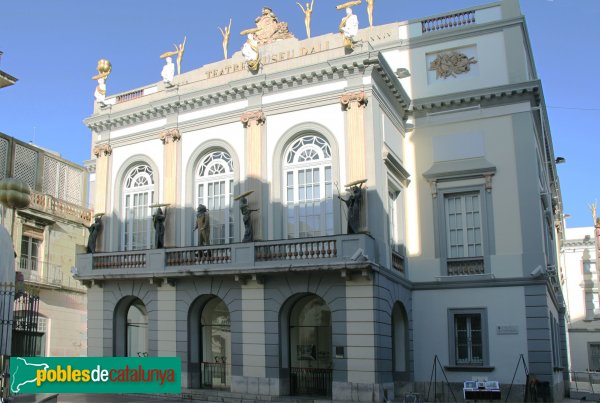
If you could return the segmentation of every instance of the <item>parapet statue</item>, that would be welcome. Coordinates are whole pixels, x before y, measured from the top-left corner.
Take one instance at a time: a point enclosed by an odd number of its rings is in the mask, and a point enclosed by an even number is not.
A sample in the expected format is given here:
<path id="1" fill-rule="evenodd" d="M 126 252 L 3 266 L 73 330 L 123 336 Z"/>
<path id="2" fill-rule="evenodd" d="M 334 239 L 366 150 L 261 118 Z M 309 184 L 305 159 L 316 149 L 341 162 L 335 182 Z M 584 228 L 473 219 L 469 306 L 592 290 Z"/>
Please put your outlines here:
<path id="1" fill-rule="evenodd" d="M 158 206 L 157 210 L 153 216 L 153 223 L 155 231 L 155 248 L 157 249 L 164 248 L 165 222 L 166 220 L 166 206 L 164 214 L 162 208 Z"/>
<path id="2" fill-rule="evenodd" d="M 255 36 L 256 41 L 260 45 L 272 43 L 278 40 L 293 38 L 293 34 L 289 32 L 287 23 L 278 21 L 277 17 L 271 8 L 267 7 L 262 7 L 262 15 L 255 19 L 256 27 L 258 30 Z"/>
<path id="3" fill-rule="evenodd" d="M 164 83 L 168 84 L 172 84 L 174 78 L 175 70 L 175 66 L 173 62 L 171 57 L 166 57 L 166 63 L 163 67 L 161 74 Z"/>
<path id="4" fill-rule="evenodd" d="M 98 62 L 97 67 L 98 74 L 92 77 L 93 80 L 97 80 L 98 85 L 96 86 L 94 94 L 95 100 L 97 102 L 103 104 L 106 98 L 106 81 L 112 70 L 112 65 L 108 60 L 104 59 L 100 59 Z"/>
<path id="5" fill-rule="evenodd" d="M 196 222 L 194 230 L 198 230 L 198 246 L 209 245 L 210 239 L 210 227 L 208 211 L 206 207 L 202 204 L 200 204 L 197 209 Z"/>
<path id="6" fill-rule="evenodd" d="M 228 26 L 223 29 L 220 27 L 218 27 L 223 37 L 223 41 L 222 43 L 224 55 L 224 59 L 228 59 L 228 44 L 230 36 L 232 20 L 230 18 L 229 26 Z"/>
<path id="7" fill-rule="evenodd" d="M 347 225 L 347 234 L 354 234 L 359 233 L 360 227 L 360 215 L 362 203 L 362 184 L 367 180 L 362 180 L 345 185 L 350 188 L 350 194 L 347 199 L 345 199 L 338 195 L 338 198 L 346 204 L 348 208 Z"/>
<path id="8" fill-rule="evenodd" d="M 297 2 L 297 4 L 305 15 L 305 24 L 307 36 L 307 38 L 311 38 L 311 27 L 310 29 L 311 21 L 311 16 L 313 11 L 314 1 L 315 0 L 312 0 L 311 5 L 307 1 L 306 6 L 307 7 L 303 7 L 301 3 Z"/>
<path id="9" fill-rule="evenodd" d="M 246 196 L 254 192 L 253 191 L 249 191 L 235 198 L 236 200 L 240 200 L 240 211 L 242 215 L 244 226 L 244 236 L 241 242 L 252 242 L 254 239 L 253 234 L 253 230 L 251 218 L 251 213 L 259 210 L 257 209 L 250 209 Z"/>
<path id="10" fill-rule="evenodd" d="M 97 238 L 99 234 L 103 227 L 103 225 L 101 221 L 102 215 L 97 215 L 94 221 L 88 228 L 89 233 L 87 247 L 87 253 L 96 253 L 96 248 Z"/>
<path id="11" fill-rule="evenodd" d="M 181 74 L 181 66 L 183 54 L 184 54 L 187 37 L 184 37 L 184 39 L 183 43 L 179 44 L 180 45 L 174 44 L 175 50 L 173 51 L 166 52 L 160 55 L 160 58 L 166 58 L 172 56 L 177 55 L 176 64 L 177 62 L 177 75 Z"/>
<path id="12" fill-rule="evenodd" d="M 260 60 L 258 44 L 253 33 L 248 33 L 247 39 L 242 48 L 242 54 L 244 57 L 250 71 L 255 72 L 259 70 L 260 64 Z"/>
<path id="13" fill-rule="evenodd" d="M 353 14 L 351 6 L 361 4 L 361 0 L 356 0 L 337 6 L 337 10 L 338 9 L 346 8 L 346 15 L 341 21 L 339 26 L 339 30 L 343 37 L 344 41 L 344 47 L 348 49 L 353 49 L 355 36 L 358 34 L 359 25 L 357 16 Z"/>
<path id="14" fill-rule="evenodd" d="M 370 27 L 373 27 L 373 19 L 374 5 L 374 1 L 376 0 L 366 0 L 367 4 L 367 10 L 369 22 Z"/>

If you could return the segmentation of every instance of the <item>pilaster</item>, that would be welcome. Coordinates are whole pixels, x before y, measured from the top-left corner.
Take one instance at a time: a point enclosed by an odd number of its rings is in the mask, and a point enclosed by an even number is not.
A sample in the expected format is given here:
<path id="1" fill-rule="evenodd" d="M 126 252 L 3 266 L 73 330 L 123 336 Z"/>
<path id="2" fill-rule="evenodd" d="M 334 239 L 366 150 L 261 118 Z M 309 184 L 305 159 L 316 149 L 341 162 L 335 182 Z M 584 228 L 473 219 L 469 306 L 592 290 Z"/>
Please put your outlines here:
<path id="1" fill-rule="evenodd" d="M 104 297 L 103 288 L 96 286 L 91 286 L 87 291 L 87 355 L 90 357 L 99 357 L 105 355 L 104 322 Z"/>
<path id="2" fill-rule="evenodd" d="M 268 188 L 263 178 L 266 178 L 266 117 L 262 110 L 245 112 L 241 117 L 241 121 L 245 129 L 245 169 L 246 177 L 244 187 L 245 191 L 255 191 L 252 195 L 248 197 L 251 208 L 258 208 L 261 210 L 252 215 L 252 223 L 254 231 L 254 238 L 259 240 L 266 238 L 266 213 L 267 209 L 265 203 L 268 199 Z"/>
<path id="3" fill-rule="evenodd" d="M 156 335 L 158 356 L 165 357 L 173 357 L 177 355 L 177 340 L 176 287 L 165 280 L 164 282 L 158 282 L 156 291 L 157 293 L 157 333 Z"/>
<path id="4" fill-rule="evenodd" d="M 174 128 L 163 131 L 158 136 L 164 145 L 164 157 L 163 202 L 170 205 L 166 211 L 167 216 L 165 230 L 165 247 L 173 247 L 177 245 L 177 238 L 176 224 L 178 221 L 178 208 L 177 210 L 179 189 L 178 182 L 178 172 L 181 153 L 181 135 L 178 129 Z"/>
<path id="5" fill-rule="evenodd" d="M 346 117 L 345 121 L 346 127 L 346 137 L 345 135 L 347 170 L 346 175 L 348 183 L 366 178 L 366 156 L 365 149 L 366 145 L 365 134 L 365 107 L 367 103 L 367 96 L 364 91 L 346 93 L 342 95 L 340 101 L 344 110 L 346 111 Z"/>
<path id="6" fill-rule="evenodd" d="M 93 154 L 96 158 L 95 191 L 94 209 L 95 213 L 106 213 L 109 208 L 109 201 L 111 197 L 112 189 L 110 182 L 112 161 L 112 147 L 108 144 L 101 144 L 103 145 L 98 145 L 93 148 Z M 96 251 L 101 251 L 105 249 L 104 247 L 107 243 L 103 234 L 109 233 L 105 225 L 105 228 L 100 234 L 97 241 Z"/>

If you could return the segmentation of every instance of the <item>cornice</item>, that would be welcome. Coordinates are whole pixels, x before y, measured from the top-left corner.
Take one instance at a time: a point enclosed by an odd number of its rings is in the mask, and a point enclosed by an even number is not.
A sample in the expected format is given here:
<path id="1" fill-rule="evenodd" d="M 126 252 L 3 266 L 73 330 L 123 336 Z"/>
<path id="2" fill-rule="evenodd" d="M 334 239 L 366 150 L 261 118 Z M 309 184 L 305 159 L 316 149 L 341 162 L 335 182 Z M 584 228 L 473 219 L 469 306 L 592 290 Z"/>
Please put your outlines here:
<path id="1" fill-rule="evenodd" d="M 541 85 L 539 80 L 530 81 L 514 84 L 510 84 L 461 92 L 456 92 L 433 97 L 423 98 L 413 100 L 413 105 L 414 111 L 421 111 L 434 110 L 442 108 L 450 108 L 458 106 L 463 107 L 470 104 L 504 98 L 508 98 L 525 95 L 533 96 L 537 105 L 540 101 L 541 97 Z"/>
<path id="2" fill-rule="evenodd" d="M 373 60 L 386 62 L 381 56 L 377 58 L 377 52 L 361 52 L 324 62 L 303 66 L 274 74 L 253 76 L 246 79 L 229 82 L 228 84 L 212 87 L 208 89 L 170 96 L 148 104 L 134 107 L 123 111 L 113 112 L 109 109 L 105 112 L 93 116 L 83 121 L 93 132 L 100 132 L 130 125 L 142 123 L 159 118 L 163 118 L 172 113 L 180 113 L 246 99 L 259 94 L 268 95 L 278 91 L 313 84 L 320 84 L 341 79 L 356 74 L 362 74 L 373 64 Z"/>

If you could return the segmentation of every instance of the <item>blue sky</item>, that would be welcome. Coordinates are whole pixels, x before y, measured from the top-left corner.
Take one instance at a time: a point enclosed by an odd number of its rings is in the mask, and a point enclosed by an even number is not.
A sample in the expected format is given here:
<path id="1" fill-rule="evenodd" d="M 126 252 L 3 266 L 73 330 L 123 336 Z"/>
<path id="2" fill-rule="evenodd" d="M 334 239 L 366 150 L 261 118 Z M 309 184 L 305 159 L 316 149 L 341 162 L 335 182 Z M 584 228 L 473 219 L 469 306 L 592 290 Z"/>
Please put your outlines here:
<path id="1" fill-rule="evenodd" d="M 109 95 L 159 81 L 163 61 L 158 57 L 188 36 L 182 71 L 188 71 L 222 58 L 221 35 L 217 27 L 226 25 L 233 18 L 230 53 L 239 50 L 244 41 L 238 32 L 254 26 L 254 20 L 263 5 L 271 6 L 281 21 L 288 21 L 290 30 L 299 38 L 305 38 L 304 17 L 294 0 L 222 0 L 218 2 L 194 0 L 157 1 L 153 0 L 105 0 L 101 2 L 82 0 L 17 0 L 3 3 L 0 18 L 0 50 L 5 52 L 0 63 L 0 69 L 18 78 L 18 84 L 0 91 L 0 132 L 61 152 L 63 157 L 79 163 L 90 158 L 91 133 L 81 121 L 92 113 L 95 69 L 98 58 L 108 58 L 114 67 L 107 88 Z M 567 163 L 558 166 L 566 213 L 571 215 L 567 222 L 569 227 L 592 225 L 588 204 L 598 199 L 595 166 L 600 144 L 598 133 L 600 110 L 598 69 L 600 30 L 600 0 L 521 0 L 522 11 L 526 18 L 538 73 L 542 81 L 551 124 L 555 154 L 567 158 Z M 376 0 L 374 21 L 376 25 L 426 16 L 488 3 L 481 0 Z M 343 0 L 315 0 L 311 36 L 335 32 L 342 14 L 334 7 Z M 356 8 L 362 28 L 367 24 L 365 5 Z"/>

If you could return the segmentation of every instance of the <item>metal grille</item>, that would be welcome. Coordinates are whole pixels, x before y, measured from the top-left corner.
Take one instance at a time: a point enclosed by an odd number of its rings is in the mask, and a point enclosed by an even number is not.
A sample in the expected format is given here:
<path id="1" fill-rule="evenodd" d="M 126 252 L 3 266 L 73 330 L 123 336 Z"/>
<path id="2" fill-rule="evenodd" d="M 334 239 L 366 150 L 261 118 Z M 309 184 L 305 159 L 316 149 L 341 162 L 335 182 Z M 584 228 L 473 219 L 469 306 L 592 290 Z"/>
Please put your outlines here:
<path id="1" fill-rule="evenodd" d="M 0 138 L 0 180 L 5 178 L 7 176 L 7 172 L 8 153 L 9 143 L 6 139 Z"/>
<path id="2" fill-rule="evenodd" d="M 36 151 L 20 145 L 16 143 L 15 147 L 14 170 L 14 177 L 23 181 L 29 185 L 33 191 L 35 189 L 35 185 L 37 174 L 37 168 L 38 154 Z"/>

